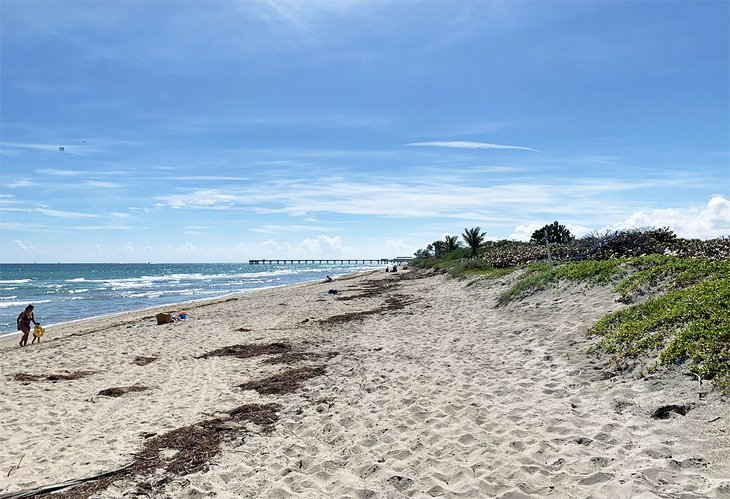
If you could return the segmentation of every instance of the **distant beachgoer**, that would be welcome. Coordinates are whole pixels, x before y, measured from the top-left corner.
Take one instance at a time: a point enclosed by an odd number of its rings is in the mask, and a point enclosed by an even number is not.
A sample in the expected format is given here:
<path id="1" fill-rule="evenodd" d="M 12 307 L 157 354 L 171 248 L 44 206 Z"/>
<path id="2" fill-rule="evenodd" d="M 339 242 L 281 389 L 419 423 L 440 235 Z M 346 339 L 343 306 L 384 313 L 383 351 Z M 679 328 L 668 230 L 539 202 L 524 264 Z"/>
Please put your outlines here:
<path id="1" fill-rule="evenodd" d="M 385 272 L 388 273 L 386 272 L 390 272 L 390 270 L 389 266 L 386 266 Z"/>
<path id="2" fill-rule="evenodd" d="M 392 272 L 397 272 L 397 265 L 394 264 L 392 270 Z"/>
<path id="3" fill-rule="evenodd" d="M 331 282 L 334 280 L 328 275 L 327 275 L 324 282 Z"/>
<path id="4" fill-rule="evenodd" d="M 31 331 L 30 326 L 31 321 L 36 325 L 40 325 L 35 319 L 33 314 L 34 306 L 32 305 L 28 305 L 23 312 L 21 312 L 17 319 L 17 330 L 22 332 L 23 334 L 20 341 L 20 346 L 22 347 L 27 345 L 27 341 Z"/>

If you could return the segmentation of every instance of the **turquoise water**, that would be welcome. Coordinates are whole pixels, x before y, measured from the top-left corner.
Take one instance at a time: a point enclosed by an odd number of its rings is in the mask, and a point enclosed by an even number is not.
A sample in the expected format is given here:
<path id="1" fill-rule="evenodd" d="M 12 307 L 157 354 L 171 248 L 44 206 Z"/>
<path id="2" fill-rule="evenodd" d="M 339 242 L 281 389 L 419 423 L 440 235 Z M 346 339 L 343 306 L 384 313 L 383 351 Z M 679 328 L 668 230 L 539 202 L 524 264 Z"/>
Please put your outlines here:
<path id="1" fill-rule="evenodd" d="M 16 317 L 29 304 L 35 305 L 35 318 L 45 326 L 75 320 L 156 306 L 223 296 L 263 288 L 323 279 L 327 275 L 334 276 L 378 267 L 365 264 L 310 264 L 288 265 L 208 264 L 0 264 L 0 335 L 16 332 Z"/>

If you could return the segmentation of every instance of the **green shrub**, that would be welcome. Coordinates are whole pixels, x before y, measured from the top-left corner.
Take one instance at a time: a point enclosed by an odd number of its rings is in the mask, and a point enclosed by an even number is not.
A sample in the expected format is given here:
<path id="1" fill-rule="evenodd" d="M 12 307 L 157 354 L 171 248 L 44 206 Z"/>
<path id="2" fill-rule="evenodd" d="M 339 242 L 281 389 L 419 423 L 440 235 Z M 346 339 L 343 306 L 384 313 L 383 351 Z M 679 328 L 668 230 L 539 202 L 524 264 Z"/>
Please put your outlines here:
<path id="1" fill-rule="evenodd" d="M 730 280 L 720 277 L 711 277 L 696 284 L 676 290 L 634 306 L 620 310 L 603 318 L 589 331 L 593 334 L 604 336 L 599 342 L 598 347 L 613 355 L 615 360 L 639 357 L 659 350 L 659 362 L 663 365 L 677 364 L 689 361 L 689 370 L 708 380 L 719 375 L 722 379 L 730 374 Z"/>
<path id="2" fill-rule="evenodd" d="M 608 283 L 618 278 L 624 272 L 620 266 L 619 260 L 607 260 L 595 261 L 590 260 L 570 263 L 552 267 L 546 263 L 536 263 L 528 266 L 521 279 L 509 289 L 500 295 L 498 304 L 502 305 L 519 296 L 523 296 L 543 289 L 550 284 L 556 283 L 561 280 L 568 281 L 583 281 L 592 284 Z"/>
<path id="3" fill-rule="evenodd" d="M 532 243 L 543 244 L 546 238 L 551 243 L 568 243 L 574 240 L 575 238 L 565 226 L 556 221 L 552 224 L 548 224 L 532 233 L 531 240 Z"/>

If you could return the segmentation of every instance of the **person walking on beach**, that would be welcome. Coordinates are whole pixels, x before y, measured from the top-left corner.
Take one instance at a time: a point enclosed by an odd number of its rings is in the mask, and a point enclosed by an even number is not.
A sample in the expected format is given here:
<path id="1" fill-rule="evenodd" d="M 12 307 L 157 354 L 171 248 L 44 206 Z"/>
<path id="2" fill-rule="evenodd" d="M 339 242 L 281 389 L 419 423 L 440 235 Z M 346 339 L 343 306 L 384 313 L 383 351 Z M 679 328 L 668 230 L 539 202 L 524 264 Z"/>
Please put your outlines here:
<path id="1" fill-rule="evenodd" d="M 31 321 L 37 326 L 41 325 L 35 320 L 33 312 L 34 306 L 32 305 L 28 305 L 23 312 L 21 312 L 17 319 L 17 329 L 23 333 L 20 342 L 20 346 L 22 347 L 27 345 L 27 341 L 31 331 L 30 326 Z"/>

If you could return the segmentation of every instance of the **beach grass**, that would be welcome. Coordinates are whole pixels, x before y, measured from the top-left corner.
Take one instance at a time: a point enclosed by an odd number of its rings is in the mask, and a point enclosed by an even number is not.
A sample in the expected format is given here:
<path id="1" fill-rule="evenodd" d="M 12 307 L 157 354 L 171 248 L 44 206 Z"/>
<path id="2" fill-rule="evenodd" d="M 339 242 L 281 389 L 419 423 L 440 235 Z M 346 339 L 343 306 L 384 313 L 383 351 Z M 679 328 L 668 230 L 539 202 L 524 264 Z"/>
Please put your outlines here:
<path id="1" fill-rule="evenodd" d="M 713 379 L 715 387 L 730 394 L 730 260 L 651 254 L 636 257 L 568 262 L 554 266 L 544 261 L 520 265 L 507 269 L 496 269 L 483 259 L 423 259 L 415 265 L 438 268 L 455 277 L 472 276 L 501 276 L 519 270 L 517 281 L 500 295 L 496 306 L 504 306 L 514 300 L 525 297 L 562 282 L 579 282 L 591 285 L 612 285 L 619 301 L 630 305 L 604 317 L 589 329 L 589 335 L 600 338 L 592 350 L 609 355 L 611 365 L 620 369 L 637 364 L 648 364 L 647 372 L 653 372 L 661 366 L 683 366 L 700 379 Z"/>

